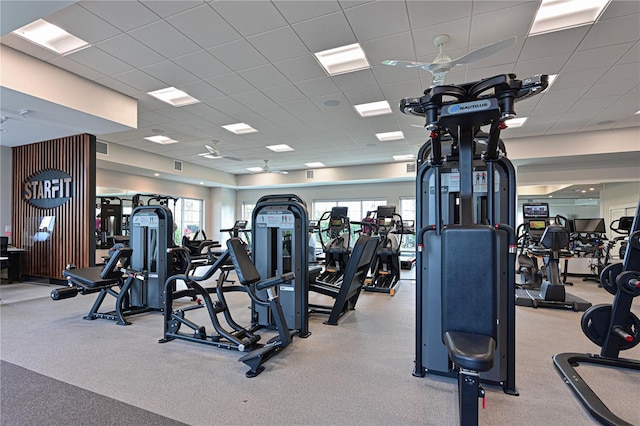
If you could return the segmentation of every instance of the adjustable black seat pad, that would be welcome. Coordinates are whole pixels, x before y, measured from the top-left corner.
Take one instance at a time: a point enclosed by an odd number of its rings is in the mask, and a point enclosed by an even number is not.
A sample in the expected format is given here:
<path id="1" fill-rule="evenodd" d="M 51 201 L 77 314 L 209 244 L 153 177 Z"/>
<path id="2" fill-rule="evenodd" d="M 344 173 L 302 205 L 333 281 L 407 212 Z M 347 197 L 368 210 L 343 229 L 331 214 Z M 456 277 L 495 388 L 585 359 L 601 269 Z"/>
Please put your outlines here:
<path id="1" fill-rule="evenodd" d="M 260 281 L 261 277 L 246 251 L 245 246 L 239 238 L 232 238 L 227 241 L 227 247 L 239 281 L 244 285 L 250 285 Z"/>
<path id="2" fill-rule="evenodd" d="M 127 247 L 123 247 L 116 251 L 116 253 L 110 258 L 108 263 L 104 266 L 99 266 L 84 268 L 64 270 L 63 276 L 69 278 L 75 283 L 82 286 L 90 288 L 103 287 L 117 284 L 122 277 L 122 273 L 119 267 L 128 267 L 133 250 Z M 120 261 L 120 266 L 117 265 Z"/>
<path id="3" fill-rule="evenodd" d="M 486 371 L 492 368 L 496 344 L 497 267 L 496 253 L 497 247 L 497 232 L 494 227 L 482 225 L 449 226 L 442 231 L 442 338 L 452 361 L 461 368 L 476 371 Z"/>

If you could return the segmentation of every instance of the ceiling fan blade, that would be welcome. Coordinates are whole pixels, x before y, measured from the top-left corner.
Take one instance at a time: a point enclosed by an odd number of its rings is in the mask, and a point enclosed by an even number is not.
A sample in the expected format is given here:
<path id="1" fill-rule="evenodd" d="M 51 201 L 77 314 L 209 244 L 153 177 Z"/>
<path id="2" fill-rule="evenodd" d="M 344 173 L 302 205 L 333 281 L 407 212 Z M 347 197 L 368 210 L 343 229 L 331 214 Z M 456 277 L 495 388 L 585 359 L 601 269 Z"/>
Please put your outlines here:
<path id="1" fill-rule="evenodd" d="M 465 55 L 451 62 L 456 65 L 466 64 L 480 60 L 495 54 L 515 44 L 517 40 L 516 36 L 497 42 L 476 50 L 468 53 Z"/>
<path id="2" fill-rule="evenodd" d="M 407 61 L 391 60 L 382 61 L 382 64 L 394 66 L 406 67 L 411 68 L 420 68 L 425 70 L 430 71 L 434 68 L 438 67 L 442 67 L 445 63 L 424 63 Z"/>
<path id="3" fill-rule="evenodd" d="M 215 149 L 211 146 L 209 145 L 205 145 L 205 147 L 209 152 L 210 153 L 214 154 L 215 153 Z"/>
<path id="4" fill-rule="evenodd" d="M 234 161 L 244 161 L 240 158 L 227 155 L 221 155 L 221 159 L 222 158 Z"/>

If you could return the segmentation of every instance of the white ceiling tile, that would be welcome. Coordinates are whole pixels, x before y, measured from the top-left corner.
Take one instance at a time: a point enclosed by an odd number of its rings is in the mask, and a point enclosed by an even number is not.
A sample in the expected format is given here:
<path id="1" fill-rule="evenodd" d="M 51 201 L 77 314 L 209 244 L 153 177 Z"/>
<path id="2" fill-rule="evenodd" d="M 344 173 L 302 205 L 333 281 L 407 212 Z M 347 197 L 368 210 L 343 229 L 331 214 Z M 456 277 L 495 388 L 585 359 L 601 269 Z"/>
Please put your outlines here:
<path id="1" fill-rule="evenodd" d="M 160 17 L 142 4 L 136 1 L 126 1 L 116 2 L 106 0 L 102 1 L 82 1 L 80 5 L 123 31 L 128 31 L 138 27 L 146 25 L 152 22 L 158 21 Z"/>
<path id="2" fill-rule="evenodd" d="M 268 64 L 238 72 L 241 76 L 258 89 L 262 90 L 273 87 L 280 86 L 290 83 L 282 73 L 281 73 L 272 65 Z"/>
<path id="3" fill-rule="evenodd" d="M 640 15 L 635 14 L 633 15 L 619 17 L 597 22 L 590 29 L 578 49 L 581 50 L 613 45 L 628 42 L 637 41 L 640 37 Z"/>
<path id="4" fill-rule="evenodd" d="M 300 0 L 296 1 L 286 0 L 285 1 L 277 0 L 273 2 L 276 7 L 285 18 L 287 22 L 291 24 L 328 14 L 334 12 L 340 11 L 340 6 L 337 1 L 333 0 L 316 1 Z"/>
<path id="5" fill-rule="evenodd" d="M 165 18 L 183 11 L 194 8 L 202 4 L 202 1 L 195 1 L 183 0 L 177 1 L 155 0 L 141 0 L 142 3 L 158 15 Z"/>
<path id="6" fill-rule="evenodd" d="M 273 101 L 279 104 L 290 102 L 298 101 L 304 99 L 305 97 L 299 89 L 292 84 L 288 84 L 280 86 L 274 87 L 262 90 L 266 95 L 270 97 Z"/>
<path id="7" fill-rule="evenodd" d="M 158 21 L 151 24 L 136 29 L 129 32 L 130 35 L 162 55 L 166 58 L 170 59 L 190 53 L 200 49 L 200 47 L 186 36 L 164 21 Z"/>
<path id="8" fill-rule="evenodd" d="M 257 89 L 236 73 L 230 73 L 224 75 L 205 80 L 208 83 L 218 90 L 229 96 L 232 96 L 243 93 L 251 92 Z"/>
<path id="9" fill-rule="evenodd" d="M 211 2 L 210 6 L 238 31 L 242 35 L 245 37 L 285 26 L 287 23 L 277 9 L 271 2 L 263 1 L 242 1 L 242 7 L 238 7 L 237 3 L 232 1 Z"/>
<path id="10" fill-rule="evenodd" d="M 291 81 L 294 83 L 311 79 L 326 77 L 327 75 L 312 55 L 307 55 L 307 56 L 295 58 L 290 60 L 283 61 L 273 64 L 277 69 Z"/>
<path id="11" fill-rule="evenodd" d="M 387 36 L 405 31 L 409 24 L 406 6 L 404 2 L 383 1 L 368 3 L 345 10 L 345 14 L 351 27 L 360 41 L 364 41 Z"/>
<path id="12" fill-rule="evenodd" d="M 472 62 L 467 65 L 468 69 L 483 68 L 500 64 L 504 64 L 515 63 L 518 59 L 524 43 L 524 39 L 519 37 L 515 44 L 501 51 L 477 61 Z M 474 46 L 469 48 L 469 52 L 485 47 L 486 46 Z"/>
<path id="13" fill-rule="evenodd" d="M 71 34 L 82 39 L 91 44 L 94 44 L 102 40 L 112 37 L 121 33 L 120 30 L 97 16 L 86 9 L 76 4 L 62 10 L 47 17 L 47 21 L 64 29 Z"/>
<path id="14" fill-rule="evenodd" d="M 434 45 L 433 41 L 436 36 L 442 34 L 449 34 L 450 38 L 444 47 L 444 52 L 448 54 L 451 58 L 456 58 L 467 52 L 468 38 L 471 22 L 471 18 L 463 18 L 450 22 L 437 24 L 426 27 L 416 29 L 412 31 L 416 56 L 417 59 L 427 56 L 430 63 L 433 60 L 438 52 L 438 48 Z M 456 56 L 455 51 L 459 50 L 460 55 Z M 406 60 L 416 60 L 411 58 L 403 58 Z M 456 32 L 451 31 L 454 27 Z"/>
<path id="15" fill-rule="evenodd" d="M 570 53 L 562 54 L 538 58 L 537 59 L 523 60 L 518 61 L 514 69 L 514 73 L 519 77 L 526 77 L 538 74 L 545 74 L 549 75 L 553 74 L 557 74 L 561 71 L 565 64 L 570 59 Z"/>
<path id="16" fill-rule="evenodd" d="M 615 65 L 603 76 L 602 81 L 608 83 L 618 81 L 630 81 L 637 82 L 640 76 L 640 63 L 630 63 Z"/>
<path id="17" fill-rule="evenodd" d="M 362 89 L 367 88 L 378 89 L 378 84 L 370 68 L 362 70 L 338 75 L 331 77 L 341 91 Z"/>
<path id="18" fill-rule="evenodd" d="M 144 72 L 163 82 L 168 86 L 173 87 L 178 87 L 186 83 L 195 82 L 199 78 L 180 67 L 172 61 L 165 61 L 140 68 Z"/>
<path id="19" fill-rule="evenodd" d="M 141 67 L 166 60 L 163 56 L 126 34 L 122 34 L 96 44 L 97 48 L 121 59 L 125 62 L 135 67 Z"/>
<path id="20" fill-rule="evenodd" d="M 137 69 L 135 69 L 122 73 L 114 74 L 113 78 L 145 93 L 167 87 L 164 83 Z"/>
<path id="21" fill-rule="evenodd" d="M 255 36 L 248 37 L 247 41 L 263 54 L 270 62 L 276 62 L 310 54 L 309 50 L 300 39 L 291 27 L 284 27 L 278 29 L 262 33 Z"/>
<path id="22" fill-rule="evenodd" d="M 503 8 L 482 14 L 478 14 L 474 16 L 471 23 L 470 38 L 474 44 L 489 44 L 514 36 L 525 36 L 528 32 L 538 7 L 538 2 L 526 2 L 517 6 Z M 494 23 L 493 25 L 487 23 Z"/>
<path id="23" fill-rule="evenodd" d="M 561 72 L 558 76 L 552 87 L 554 89 L 558 90 L 579 87 L 585 87 L 584 90 L 586 90 L 603 76 L 609 69 L 609 67 L 599 67 L 601 68 L 596 68 L 571 72 Z"/>
<path id="24" fill-rule="evenodd" d="M 414 68 L 399 67 L 384 65 L 376 65 L 372 67 L 372 71 L 380 85 L 387 85 L 399 82 L 403 82 L 409 80 L 414 80 L 419 81 L 419 77 L 420 73 L 431 75 L 428 71 L 421 70 Z M 396 58 L 388 58 L 391 59 L 398 59 Z"/>
<path id="25" fill-rule="evenodd" d="M 184 84 L 182 84 L 180 88 L 195 98 L 203 102 L 214 99 L 218 99 L 223 98 L 227 96 L 209 84 L 203 81 L 195 81 L 195 82 Z"/>
<path id="26" fill-rule="evenodd" d="M 625 43 L 612 46 L 576 51 L 568 61 L 563 69 L 563 72 L 568 72 L 600 67 L 604 64 L 615 64 L 630 48 L 635 43 Z"/>
<path id="27" fill-rule="evenodd" d="M 584 100 L 588 100 L 592 98 L 602 98 L 615 95 L 616 96 L 621 96 L 629 92 L 630 88 L 628 81 L 614 81 L 616 82 L 604 83 L 602 82 L 594 86 L 587 91 L 583 97 Z"/>
<path id="28" fill-rule="evenodd" d="M 357 41 L 343 13 L 338 12 L 316 18 L 292 25 L 293 29 L 312 52 L 317 52 L 338 47 L 355 43 Z"/>
<path id="29" fill-rule="evenodd" d="M 374 88 L 367 88 L 354 90 L 350 90 L 343 93 L 348 102 L 351 106 L 359 104 L 381 101 L 386 100 L 382 91 L 378 86 Z M 391 106 L 396 100 L 389 100 Z"/>
<path id="30" fill-rule="evenodd" d="M 640 42 L 636 42 L 626 53 L 618 62 L 618 64 L 622 64 L 634 62 L 640 62 Z"/>
<path id="31" fill-rule="evenodd" d="M 543 107 L 546 112 L 546 108 L 551 104 L 566 103 L 571 103 L 567 108 L 571 106 L 583 96 L 585 89 L 584 87 L 576 87 L 565 89 L 561 89 L 554 84 L 553 86 L 542 94 L 542 98 L 536 108 L 536 110 Z"/>
<path id="32" fill-rule="evenodd" d="M 329 94 L 337 93 L 341 92 L 332 79 L 328 77 L 322 78 L 303 81 L 295 83 L 296 87 L 304 94 L 309 98 L 312 98 Z"/>
<path id="33" fill-rule="evenodd" d="M 128 71 L 134 68 L 132 66 L 97 48 L 93 47 L 89 47 L 67 55 L 67 57 L 71 59 L 87 66 L 106 75 L 111 75 Z"/>
<path id="34" fill-rule="evenodd" d="M 588 26 L 583 26 L 560 31 L 527 37 L 523 51 L 522 49 L 520 60 L 528 60 L 548 57 L 560 54 L 572 53 L 588 31 Z"/>
<path id="35" fill-rule="evenodd" d="M 276 105 L 273 100 L 264 94 L 258 91 L 251 92 L 235 95 L 234 98 L 240 103 L 246 106 L 247 109 L 259 111 L 263 109 L 273 108 Z"/>
<path id="36" fill-rule="evenodd" d="M 204 103 L 198 103 L 196 104 L 188 105 L 181 108 L 188 110 L 192 114 L 205 120 L 215 125 L 216 128 L 218 128 L 222 125 L 231 122 L 232 118 L 220 111 Z M 224 131 L 223 129 L 220 131 Z"/>
<path id="37" fill-rule="evenodd" d="M 444 22 L 456 21 L 461 19 L 470 17 L 472 10 L 473 2 L 469 1 L 410 1 L 406 2 L 410 24 L 413 29 L 442 24 Z"/>
<path id="38" fill-rule="evenodd" d="M 604 108 L 607 108 L 619 99 L 618 95 L 612 95 L 605 97 L 593 98 L 585 99 L 584 97 L 580 99 L 580 101 L 573 105 L 569 112 L 590 111 L 600 111 Z"/>
<path id="39" fill-rule="evenodd" d="M 401 33 L 379 38 L 374 40 L 366 41 L 361 44 L 367 58 L 369 62 L 372 66 L 379 65 L 382 61 L 390 59 L 403 60 L 411 60 L 415 55 L 413 47 L 413 41 L 410 32 L 406 31 Z M 391 59 L 389 55 L 395 56 Z"/>
<path id="40" fill-rule="evenodd" d="M 618 17 L 631 15 L 640 13 L 640 2 L 633 0 L 634 1 L 624 0 L 612 0 L 600 17 L 600 21 Z"/>
<path id="41" fill-rule="evenodd" d="M 235 71 L 239 71 L 250 68 L 266 64 L 268 61 L 249 43 L 244 38 L 217 46 L 206 50 L 227 66 Z"/>
<path id="42" fill-rule="evenodd" d="M 208 3 L 203 5 L 169 17 L 165 19 L 168 22 L 203 48 L 207 48 L 233 41 L 243 37 L 227 22 L 218 14 L 217 14 Z"/>
<path id="43" fill-rule="evenodd" d="M 206 79 L 211 78 L 232 72 L 232 70 L 206 51 L 201 50 L 182 56 L 172 59 L 176 64 L 202 79 Z"/>

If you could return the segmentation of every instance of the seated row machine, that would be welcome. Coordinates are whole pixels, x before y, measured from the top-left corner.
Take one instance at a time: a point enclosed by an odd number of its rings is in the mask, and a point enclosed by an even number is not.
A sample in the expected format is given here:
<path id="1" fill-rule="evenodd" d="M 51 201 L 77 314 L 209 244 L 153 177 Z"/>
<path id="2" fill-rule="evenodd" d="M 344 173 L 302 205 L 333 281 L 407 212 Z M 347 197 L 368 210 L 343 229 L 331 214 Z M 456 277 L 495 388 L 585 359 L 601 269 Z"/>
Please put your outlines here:
<path id="1" fill-rule="evenodd" d="M 251 368 L 245 375 L 250 378 L 259 375 L 264 369 L 263 363 L 290 344 L 295 332 L 288 329 L 278 296 L 274 294 L 273 287 L 290 281 L 295 278 L 293 272 L 263 280 L 249 256 L 245 246 L 239 238 L 232 238 L 227 241 L 227 249 L 203 275 L 197 276 L 188 273 L 170 276 L 165 283 L 164 332 L 164 337 L 158 342 L 163 343 L 176 339 L 180 339 L 248 353 L 239 359 Z M 238 289 L 223 286 L 231 269 L 235 270 L 242 289 L 248 294 L 255 305 L 271 309 L 278 335 L 264 344 L 257 343 L 262 337 L 254 333 L 260 326 L 242 327 L 233 320 L 224 297 L 224 292 Z M 206 307 L 216 334 L 208 335 L 204 326 L 198 325 L 186 318 L 185 313 L 190 310 L 196 309 Z M 204 305 L 198 304 L 174 310 L 174 300 L 186 296 L 204 301 Z M 212 277 L 220 270 L 215 289 L 205 288 L 201 283 Z M 183 280 L 187 289 L 171 292 L 177 280 Z M 223 314 L 232 331 L 224 329 L 218 319 L 218 314 Z M 267 296 L 266 300 L 259 297 L 256 292 L 265 289 Z M 189 333 L 179 331 L 183 325 L 193 331 Z M 217 300 L 213 301 L 210 294 L 216 292 Z M 168 250 L 185 250 L 180 247 Z M 229 268 L 229 261 L 233 267 Z"/>

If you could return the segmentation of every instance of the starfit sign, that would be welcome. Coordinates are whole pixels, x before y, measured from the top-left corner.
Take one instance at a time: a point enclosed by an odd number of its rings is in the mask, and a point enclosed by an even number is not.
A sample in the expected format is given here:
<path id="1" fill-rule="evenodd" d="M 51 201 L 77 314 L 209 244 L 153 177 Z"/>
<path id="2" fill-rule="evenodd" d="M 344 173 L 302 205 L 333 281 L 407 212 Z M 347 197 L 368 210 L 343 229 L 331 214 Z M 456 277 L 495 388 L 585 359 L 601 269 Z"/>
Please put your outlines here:
<path id="1" fill-rule="evenodd" d="M 71 176 L 66 173 L 59 170 L 45 170 L 31 177 L 24 182 L 23 187 L 23 198 L 28 202 L 37 207 L 44 208 L 54 208 L 62 205 L 71 199 L 73 192 L 73 181 Z"/>

